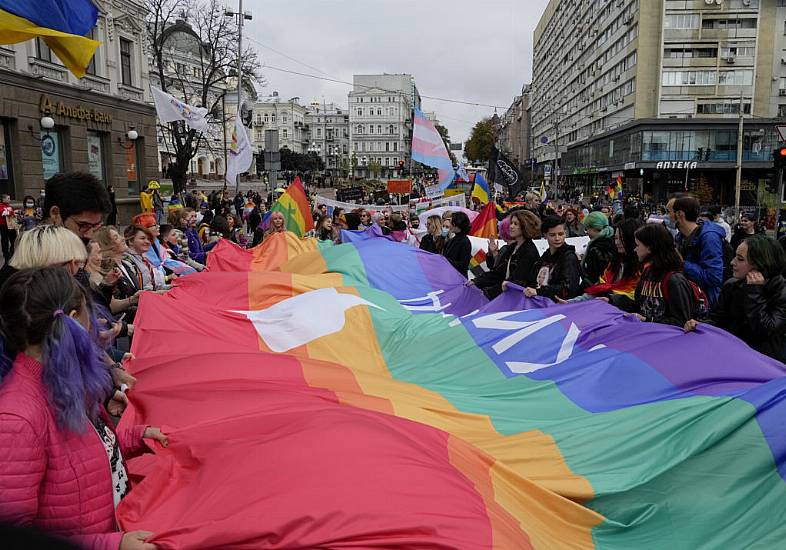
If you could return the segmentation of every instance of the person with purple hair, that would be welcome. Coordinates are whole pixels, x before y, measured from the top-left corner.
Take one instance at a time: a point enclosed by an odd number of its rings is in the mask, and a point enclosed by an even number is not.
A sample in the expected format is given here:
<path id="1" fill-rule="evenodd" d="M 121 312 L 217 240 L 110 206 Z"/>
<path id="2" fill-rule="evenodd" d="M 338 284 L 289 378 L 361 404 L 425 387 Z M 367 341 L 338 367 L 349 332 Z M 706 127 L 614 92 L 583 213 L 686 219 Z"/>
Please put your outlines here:
<path id="1" fill-rule="evenodd" d="M 113 395 L 112 378 L 95 344 L 95 325 L 89 294 L 63 267 L 42 267 L 22 270 L 10 277 L 0 291 L 0 523 L 35 527 L 67 539 L 81 547 L 104 550 L 155 550 L 156 545 L 146 542 L 153 534 L 145 531 L 118 532 L 115 523 L 115 508 L 130 488 L 123 460 L 147 451 L 143 438 L 168 446 L 168 438 L 157 428 L 142 425 L 115 430 L 103 404 Z"/>

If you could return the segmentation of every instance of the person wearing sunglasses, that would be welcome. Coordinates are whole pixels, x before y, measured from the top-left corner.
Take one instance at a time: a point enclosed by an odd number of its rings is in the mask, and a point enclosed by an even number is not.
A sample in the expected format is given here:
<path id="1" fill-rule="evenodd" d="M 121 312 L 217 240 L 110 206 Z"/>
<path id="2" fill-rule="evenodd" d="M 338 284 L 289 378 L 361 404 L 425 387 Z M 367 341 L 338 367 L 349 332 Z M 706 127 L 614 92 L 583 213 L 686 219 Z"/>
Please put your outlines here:
<path id="1" fill-rule="evenodd" d="M 54 176 L 47 181 L 45 187 L 44 216 L 48 218 L 50 223 L 57 226 L 63 226 L 75 234 L 87 245 L 92 238 L 95 230 L 103 226 L 105 216 L 112 212 L 113 207 L 108 192 L 101 182 L 92 174 L 80 172 L 71 172 Z"/>

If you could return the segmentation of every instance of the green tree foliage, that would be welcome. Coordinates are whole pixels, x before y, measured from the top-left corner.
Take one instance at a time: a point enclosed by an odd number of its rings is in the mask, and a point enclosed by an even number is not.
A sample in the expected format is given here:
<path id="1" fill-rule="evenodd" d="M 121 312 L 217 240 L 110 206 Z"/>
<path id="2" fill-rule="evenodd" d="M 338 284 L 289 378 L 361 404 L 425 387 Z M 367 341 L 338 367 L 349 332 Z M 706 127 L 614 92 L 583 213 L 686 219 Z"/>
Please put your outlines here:
<path id="1" fill-rule="evenodd" d="M 495 135 L 493 123 L 489 117 L 478 122 L 473 128 L 470 137 L 464 144 L 464 154 L 471 163 L 484 164 L 489 161 L 495 141 Z"/>

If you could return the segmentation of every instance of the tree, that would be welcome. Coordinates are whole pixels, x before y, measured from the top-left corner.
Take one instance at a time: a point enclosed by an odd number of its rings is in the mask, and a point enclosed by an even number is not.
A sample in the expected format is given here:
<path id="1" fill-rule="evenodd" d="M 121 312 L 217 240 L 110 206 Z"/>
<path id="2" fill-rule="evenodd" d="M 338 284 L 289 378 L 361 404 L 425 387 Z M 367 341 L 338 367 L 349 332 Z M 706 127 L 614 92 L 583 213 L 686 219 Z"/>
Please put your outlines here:
<path id="1" fill-rule="evenodd" d="M 473 128 L 470 137 L 464 144 L 464 151 L 465 155 L 470 162 L 480 164 L 485 164 L 489 161 L 495 141 L 495 133 L 493 123 L 489 117 L 478 122 Z"/>
<path id="2" fill-rule="evenodd" d="M 354 179 L 355 175 L 355 171 L 358 166 L 358 160 L 357 156 L 353 151 L 351 158 L 351 169 L 352 179 Z"/>
<path id="3" fill-rule="evenodd" d="M 378 179 L 380 173 L 382 169 L 382 165 L 377 161 L 373 160 L 369 162 L 368 167 L 370 173 L 373 179 Z"/>
<path id="4" fill-rule="evenodd" d="M 212 149 L 214 143 L 222 143 L 220 151 L 223 157 L 223 137 L 228 118 L 223 108 L 225 97 L 234 87 L 228 87 L 227 78 L 233 74 L 236 78 L 238 31 L 235 19 L 224 16 L 224 5 L 216 0 L 145 0 L 147 36 L 151 79 L 163 90 L 191 105 L 208 109 L 209 132 L 201 132 L 186 126 L 182 121 L 159 126 L 167 148 L 174 157 L 169 169 L 176 194 L 184 189 L 190 163 L 202 147 Z M 254 50 L 246 49 L 243 54 L 241 71 L 244 85 L 253 91 L 255 83 L 263 84 L 259 73 L 260 63 Z"/>
<path id="5" fill-rule="evenodd" d="M 303 173 L 317 171 L 322 171 L 324 168 L 324 163 L 320 157 L 314 152 L 303 154 L 292 151 L 286 147 L 280 150 L 281 166 L 281 170 Z"/>
<path id="6" fill-rule="evenodd" d="M 350 169 L 350 162 L 348 158 L 344 157 L 343 159 L 342 157 L 340 164 L 341 176 L 342 178 L 346 178 L 348 173 Z"/>

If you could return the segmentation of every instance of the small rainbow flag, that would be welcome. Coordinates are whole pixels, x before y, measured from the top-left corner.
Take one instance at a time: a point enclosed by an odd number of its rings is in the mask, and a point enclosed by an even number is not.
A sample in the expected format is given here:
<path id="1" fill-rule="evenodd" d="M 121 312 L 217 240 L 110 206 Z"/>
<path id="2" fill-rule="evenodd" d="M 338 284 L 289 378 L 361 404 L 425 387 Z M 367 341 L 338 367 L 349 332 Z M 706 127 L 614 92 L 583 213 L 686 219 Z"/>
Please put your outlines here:
<path id="1" fill-rule="evenodd" d="M 621 176 L 617 176 L 614 186 L 609 186 L 607 191 L 611 200 L 616 200 L 622 198 L 623 186 L 623 180 Z"/>
<path id="2" fill-rule="evenodd" d="M 301 237 L 314 228 L 314 224 L 310 206 L 306 194 L 299 177 L 297 177 L 287 190 L 277 201 L 271 209 L 271 213 L 277 211 L 284 214 L 287 230 L 292 232 Z"/>
<path id="3" fill-rule="evenodd" d="M 470 235 L 483 238 L 498 238 L 498 225 L 496 213 L 496 206 L 494 202 L 489 202 L 477 217 L 472 223 L 470 231 Z"/>

